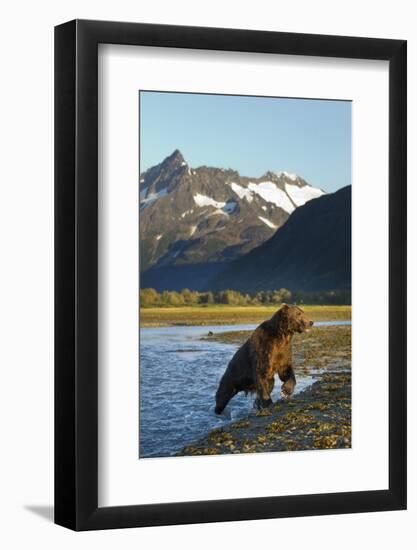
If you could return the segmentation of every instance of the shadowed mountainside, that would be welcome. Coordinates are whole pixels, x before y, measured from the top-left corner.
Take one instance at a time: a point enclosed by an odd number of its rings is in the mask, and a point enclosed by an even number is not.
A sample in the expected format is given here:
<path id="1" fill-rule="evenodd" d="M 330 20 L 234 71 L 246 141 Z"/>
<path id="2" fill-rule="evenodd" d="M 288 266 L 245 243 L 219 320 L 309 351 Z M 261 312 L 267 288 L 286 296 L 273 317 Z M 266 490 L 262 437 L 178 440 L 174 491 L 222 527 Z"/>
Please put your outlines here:
<path id="1" fill-rule="evenodd" d="M 294 291 L 301 290 L 305 292 L 344 289 L 350 289 L 351 285 L 351 185 L 333 193 L 314 199 L 295 210 L 284 225 L 267 241 L 244 256 L 230 263 L 208 283 L 207 287 L 211 290 L 218 290 L 230 288 L 244 292 L 252 293 L 262 290 L 270 290 L 284 287 Z"/>

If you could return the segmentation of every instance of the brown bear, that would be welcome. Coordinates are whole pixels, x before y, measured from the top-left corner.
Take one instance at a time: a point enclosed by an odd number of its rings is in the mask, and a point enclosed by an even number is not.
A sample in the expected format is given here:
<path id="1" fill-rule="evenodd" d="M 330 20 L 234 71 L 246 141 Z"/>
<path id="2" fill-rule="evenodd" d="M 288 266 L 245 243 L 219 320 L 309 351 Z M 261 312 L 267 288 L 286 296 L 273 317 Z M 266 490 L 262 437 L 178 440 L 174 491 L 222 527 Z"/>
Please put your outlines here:
<path id="1" fill-rule="evenodd" d="M 221 379 L 216 395 L 216 403 L 215 410 L 216 414 L 221 414 L 231 398 L 241 391 L 256 393 L 255 407 L 264 408 L 272 404 L 271 395 L 274 385 L 274 377 L 277 373 L 283 383 L 281 387 L 281 394 L 284 399 L 289 397 L 293 393 L 296 383 L 292 362 L 292 338 L 295 333 L 301 333 L 308 330 L 313 324 L 299 307 L 284 304 L 270 319 L 260 324 L 245 343 L 237 351 L 229 363 Z"/>

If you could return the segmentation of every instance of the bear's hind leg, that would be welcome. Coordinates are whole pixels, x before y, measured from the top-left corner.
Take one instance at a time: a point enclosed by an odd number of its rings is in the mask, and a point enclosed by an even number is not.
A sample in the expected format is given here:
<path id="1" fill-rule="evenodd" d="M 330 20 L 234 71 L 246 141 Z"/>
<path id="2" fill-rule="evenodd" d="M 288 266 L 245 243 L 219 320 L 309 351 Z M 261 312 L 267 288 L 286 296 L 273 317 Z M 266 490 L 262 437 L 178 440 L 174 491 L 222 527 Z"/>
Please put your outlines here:
<path id="1" fill-rule="evenodd" d="M 263 409 L 269 407 L 272 403 L 271 395 L 274 385 L 274 378 L 270 379 L 260 379 L 257 381 L 256 388 L 257 397 L 254 403 L 254 406 L 259 409 Z"/>
<path id="2" fill-rule="evenodd" d="M 228 379 L 226 375 L 224 375 L 221 380 L 215 398 L 216 402 L 215 411 L 216 414 L 220 415 L 223 411 L 232 397 L 236 395 L 237 391 L 235 387 Z"/>

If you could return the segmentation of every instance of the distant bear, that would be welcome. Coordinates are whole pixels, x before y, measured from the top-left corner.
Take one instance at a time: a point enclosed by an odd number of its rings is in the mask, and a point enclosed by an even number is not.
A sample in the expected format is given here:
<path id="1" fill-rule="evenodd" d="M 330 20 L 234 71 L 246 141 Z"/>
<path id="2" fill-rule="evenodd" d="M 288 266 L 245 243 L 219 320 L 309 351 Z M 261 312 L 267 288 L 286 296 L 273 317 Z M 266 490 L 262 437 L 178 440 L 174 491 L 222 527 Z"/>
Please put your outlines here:
<path id="1" fill-rule="evenodd" d="M 256 393 L 255 405 L 259 408 L 264 408 L 272 404 L 271 395 L 274 385 L 274 377 L 277 373 L 283 383 L 281 387 L 281 394 L 283 398 L 287 398 L 293 393 L 296 383 L 292 362 L 292 338 L 295 332 L 301 333 L 308 330 L 313 324 L 299 307 L 284 304 L 270 319 L 259 325 L 246 342 L 237 351 L 229 363 L 219 385 L 216 395 L 215 414 L 221 414 L 231 398 L 241 391 Z"/>

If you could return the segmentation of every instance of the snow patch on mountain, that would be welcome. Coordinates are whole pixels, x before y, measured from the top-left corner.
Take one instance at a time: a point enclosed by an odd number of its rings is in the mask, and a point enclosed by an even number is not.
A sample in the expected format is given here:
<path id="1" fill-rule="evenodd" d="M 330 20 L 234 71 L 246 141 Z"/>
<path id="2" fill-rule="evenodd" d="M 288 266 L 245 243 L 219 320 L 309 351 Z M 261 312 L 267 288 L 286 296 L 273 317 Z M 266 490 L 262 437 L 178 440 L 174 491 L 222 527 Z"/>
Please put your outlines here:
<path id="1" fill-rule="evenodd" d="M 302 187 L 286 183 L 285 188 L 286 192 L 297 207 L 303 205 L 307 202 L 324 194 L 323 190 L 313 187 L 307 185 Z"/>
<path id="2" fill-rule="evenodd" d="M 265 181 L 258 184 L 253 183 L 249 183 L 248 189 L 254 193 L 258 194 L 261 198 L 267 202 L 271 203 L 285 211 L 290 214 L 295 210 L 294 206 L 286 192 L 280 189 L 274 182 L 269 181 Z"/>
<path id="3" fill-rule="evenodd" d="M 215 200 L 209 197 L 202 195 L 197 195 L 193 198 L 199 206 L 211 206 L 215 207 L 215 210 L 210 212 L 207 216 L 208 217 L 215 215 L 223 215 L 227 216 L 235 211 L 237 207 L 237 202 L 230 200 L 226 202 L 215 201 Z M 200 215 L 202 215 L 207 211 L 203 211 Z"/>
<path id="4" fill-rule="evenodd" d="M 193 213 L 193 209 L 189 210 L 188 210 L 184 212 L 181 214 L 181 218 L 185 218 L 185 216 L 190 215 Z"/>
<path id="5" fill-rule="evenodd" d="M 162 190 L 156 193 L 152 193 L 147 195 L 146 198 L 141 199 L 140 206 L 140 210 L 143 210 L 158 199 L 166 196 L 168 193 L 167 189 L 162 189 Z"/>
<path id="6" fill-rule="evenodd" d="M 249 203 L 252 202 L 253 198 L 251 191 L 248 189 L 243 187 L 236 183 L 232 182 L 230 185 L 232 190 L 238 195 L 240 199 L 241 199 L 245 198 Z"/>
<path id="7" fill-rule="evenodd" d="M 208 206 L 212 206 L 218 209 L 221 209 L 227 204 L 224 202 L 217 201 L 205 195 L 197 193 L 194 197 L 193 197 L 196 204 L 200 207 Z"/>
<path id="8" fill-rule="evenodd" d="M 265 224 L 272 229 L 276 229 L 278 227 L 274 224 L 269 220 L 260 216 L 257 217 Z"/>
<path id="9" fill-rule="evenodd" d="M 231 188 L 239 197 L 241 199 L 245 198 L 248 202 L 252 202 L 254 195 L 258 195 L 265 201 L 281 208 L 288 213 L 291 214 L 295 209 L 294 205 L 285 191 L 281 190 L 274 182 L 269 181 L 265 181 L 260 183 L 249 183 L 247 188 L 239 185 L 233 182 L 230 184 Z M 267 208 L 261 207 L 265 210 Z"/>

